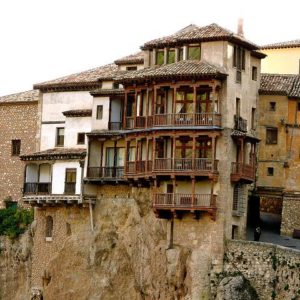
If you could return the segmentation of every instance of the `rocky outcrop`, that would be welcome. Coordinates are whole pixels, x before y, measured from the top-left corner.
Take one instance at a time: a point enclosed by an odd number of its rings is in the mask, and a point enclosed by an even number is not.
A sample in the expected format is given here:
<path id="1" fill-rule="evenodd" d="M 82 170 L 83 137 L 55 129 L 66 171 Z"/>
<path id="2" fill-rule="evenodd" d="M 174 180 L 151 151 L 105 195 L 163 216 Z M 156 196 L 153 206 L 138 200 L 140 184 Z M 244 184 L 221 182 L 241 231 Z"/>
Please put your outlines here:
<path id="1" fill-rule="evenodd" d="M 21 300 L 26 300 L 30 299 L 30 293 L 31 265 L 31 259 L 32 239 L 32 235 L 30 231 L 26 231 L 19 239 L 13 241 L 6 237 L 0 237 L 0 299 Z"/>

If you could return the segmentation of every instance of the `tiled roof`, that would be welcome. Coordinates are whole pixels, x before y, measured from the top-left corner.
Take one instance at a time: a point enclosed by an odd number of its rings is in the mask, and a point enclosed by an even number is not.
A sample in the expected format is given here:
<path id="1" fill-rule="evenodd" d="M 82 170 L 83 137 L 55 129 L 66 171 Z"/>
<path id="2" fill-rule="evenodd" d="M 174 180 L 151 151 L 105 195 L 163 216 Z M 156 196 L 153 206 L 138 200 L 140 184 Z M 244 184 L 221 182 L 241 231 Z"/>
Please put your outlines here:
<path id="1" fill-rule="evenodd" d="M 125 93 L 124 89 L 97 89 L 92 91 L 91 90 L 91 95 L 96 96 L 103 96 L 120 95 L 124 95 Z"/>
<path id="2" fill-rule="evenodd" d="M 116 65 L 120 65 L 137 64 L 143 64 L 144 62 L 144 55 L 142 51 L 139 52 L 119 59 L 118 59 L 114 62 Z"/>
<path id="3" fill-rule="evenodd" d="M 156 39 L 148 42 L 143 45 L 141 49 L 151 49 L 157 47 L 171 46 L 184 44 L 184 43 L 212 41 L 221 40 L 226 40 L 240 44 L 241 44 L 250 49 L 254 50 L 259 48 L 258 46 L 242 37 L 214 23 L 207 26 L 199 27 L 195 25 L 191 25 L 179 31 L 172 35 Z"/>
<path id="4" fill-rule="evenodd" d="M 33 90 L 29 90 L 31 91 L 27 91 L 19 93 L 12 94 L 0 97 L 0 104 L 6 103 L 25 102 L 33 102 L 38 101 L 39 95 L 39 91 Z"/>
<path id="5" fill-rule="evenodd" d="M 276 43 L 264 45 L 259 48 L 261 49 L 272 49 L 285 48 L 289 48 L 300 47 L 300 39 L 296 40 L 289 41 Z"/>
<path id="6" fill-rule="evenodd" d="M 222 68 L 213 65 L 205 61 L 188 60 L 184 60 L 171 64 L 159 66 L 151 67 L 140 70 L 129 72 L 116 76 L 115 80 L 119 82 L 144 81 L 157 79 L 176 78 L 206 78 L 210 77 L 217 78 L 223 78 L 227 76 L 226 71 Z"/>
<path id="7" fill-rule="evenodd" d="M 296 97 L 296 98 L 300 97 L 300 85 L 299 81 L 300 79 L 299 75 L 285 74 L 262 74 L 261 79 L 259 93 L 269 95 L 267 94 L 280 95 L 285 95 L 291 97 Z"/>
<path id="8" fill-rule="evenodd" d="M 83 159 L 86 155 L 86 149 L 78 148 L 52 148 L 54 149 L 49 149 L 44 151 L 32 153 L 32 154 L 21 155 L 20 158 L 21 160 L 28 161 L 49 160 L 56 160 L 77 159 Z"/>
<path id="9" fill-rule="evenodd" d="M 34 85 L 34 89 L 46 89 L 59 87 L 63 86 L 73 88 L 71 87 L 86 85 L 95 86 L 99 85 L 101 80 L 112 80 L 114 76 L 120 72 L 117 65 L 113 64 L 110 64 L 103 66 L 86 71 L 70 75 L 53 80 L 36 84 Z"/>
<path id="10" fill-rule="evenodd" d="M 62 112 L 64 116 L 69 117 L 87 117 L 92 116 L 92 110 L 90 109 L 83 109 L 81 110 L 71 110 Z"/>

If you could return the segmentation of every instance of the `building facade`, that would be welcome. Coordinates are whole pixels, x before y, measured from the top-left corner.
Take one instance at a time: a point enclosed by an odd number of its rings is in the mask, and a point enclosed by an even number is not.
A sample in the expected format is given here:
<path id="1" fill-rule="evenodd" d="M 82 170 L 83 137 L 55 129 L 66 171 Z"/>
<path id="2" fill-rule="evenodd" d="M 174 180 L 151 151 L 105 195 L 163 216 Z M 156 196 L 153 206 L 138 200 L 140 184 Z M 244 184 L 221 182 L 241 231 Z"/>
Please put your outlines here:
<path id="1" fill-rule="evenodd" d="M 23 180 L 24 172 L 23 165 L 19 158 L 19 156 L 27 153 L 34 152 L 38 144 L 37 134 L 38 130 L 38 112 L 39 92 L 34 90 L 0 97 L 0 130 L 1 134 L 0 161 L 1 168 L 0 177 L 1 181 L 0 188 L 0 206 L 5 207 L 5 201 L 19 202 L 22 197 Z"/>

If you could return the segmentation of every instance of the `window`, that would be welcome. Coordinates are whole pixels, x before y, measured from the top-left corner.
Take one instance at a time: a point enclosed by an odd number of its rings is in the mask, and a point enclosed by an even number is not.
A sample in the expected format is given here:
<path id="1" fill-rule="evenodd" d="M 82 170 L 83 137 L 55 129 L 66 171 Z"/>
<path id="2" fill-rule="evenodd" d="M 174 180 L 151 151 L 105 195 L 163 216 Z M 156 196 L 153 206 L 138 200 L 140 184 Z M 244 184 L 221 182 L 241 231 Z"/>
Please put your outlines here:
<path id="1" fill-rule="evenodd" d="M 233 214 L 236 216 L 242 216 L 245 210 L 244 203 L 246 202 L 244 201 L 245 197 L 244 189 L 242 184 L 237 184 L 234 186 L 233 197 L 233 207 L 232 205 Z"/>
<path id="2" fill-rule="evenodd" d="M 175 51 L 174 49 L 170 49 L 168 50 L 167 63 L 170 64 L 171 64 L 175 62 Z"/>
<path id="3" fill-rule="evenodd" d="M 276 111 L 276 102 L 269 102 L 269 111 Z"/>
<path id="4" fill-rule="evenodd" d="M 12 156 L 16 156 L 20 155 L 21 144 L 21 140 L 17 139 L 16 140 L 12 140 L 11 147 L 11 154 Z"/>
<path id="5" fill-rule="evenodd" d="M 77 136 L 77 144 L 85 144 L 85 133 L 78 133 Z"/>
<path id="6" fill-rule="evenodd" d="M 157 50 L 156 55 L 156 65 L 160 65 L 164 64 L 164 50 Z"/>
<path id="7" fill-rule="evenodd" d="M 46 219 L 45 233 L 46 241 L 50 241 L 52 240 L 53 232 L 53 220 L 52 216 L 47 216 Z"/>
<path id="8" fill-rule="evenodd" d="M 236 117 L 239 118 L 240 116 L 240 109 L 241 111 L 240 104 L 240 98 L 236 98 Z"/>
<path id="9" fill-rule="evenodd" d="M 184 52 L 183 47 L 180 47 L 178 50 L 178 61 L 182 61 L 183 59 L 183 54 Z"/>
<path id="10" fill-rule="evenodd" d="M 56 146 L 64 146 L 64 128 L 57 128 L 56 131 L 57 129 L 56 136 Z"/>
<path id="11" fill-rule="evenodd" d="M 300 111 L 300 102 L 297 102 L 297 111 Z"/>
<path id="12" fill-rule="evenodd" d="M 189 46 L 188 49 L 188 60 L 200 60 L 201 56 L 201 49 L 199 45 L 197 46 Z"/>
<path id="13" fill-rule="evenodd" d="M 128 71 L 133 71 L 137 70 L 137 66 L 127 66 L 126 69 Z"/>
<path id="14" fill-rule="evenodd" d="M 274 168 L 272 167 L 268 167 L 267 170 L 267 175 L 269 176 L 273 176 L 274 174 Z"/>
<path id="15" fill-rule="evenodd" d="M 252 80 L 255 80 L 256 82 L 257 78 L 257 67 L 253 66 L 252 67 Z"/>
<path id="16" fill-rule="evenodd" d="M 254 131 L 255 127 L 255 115 L 256 109 L 254 108 L 252 108 L 251 121 L 251 129 L 253 129 Z"/>
<path id="17" fill-rule="evenodd" d="M 234 46 L 233 61 L 233 67 L 236 67 L 236 81 L 237 83 L 241 83 L 242 79 L 242 75 L 241 71 L 244 70 L 245 70 L 245 50 L 242 48 L 238 46 Z"/>
<path id="18" fill-rule="evenodd" d="M 101 120 L 103 117 L 103 105 L 97 105 L 96 118 L 96 119 Z"/>
<path id="19" fill-rule="evenodd" d="M 277 144 L 278 136 L 278 129 L 276 128 L 266 128 L 266 144 Z"/>
<path id="20" fill-rule="evenodd" d="M 113 85 L 113 89 L 119 89 L 119 83 L 114 82 Z M 130 68 L 129 66 L 128 68 Z M 127 68 L 126 67 L 126 69 L 127 69 Z"/>
<path id="21" fill-rule="evenodd" d="M 76 169 L 66 169 L 65 184 L 65 194 L 75 194 L 76 180 Z"/>

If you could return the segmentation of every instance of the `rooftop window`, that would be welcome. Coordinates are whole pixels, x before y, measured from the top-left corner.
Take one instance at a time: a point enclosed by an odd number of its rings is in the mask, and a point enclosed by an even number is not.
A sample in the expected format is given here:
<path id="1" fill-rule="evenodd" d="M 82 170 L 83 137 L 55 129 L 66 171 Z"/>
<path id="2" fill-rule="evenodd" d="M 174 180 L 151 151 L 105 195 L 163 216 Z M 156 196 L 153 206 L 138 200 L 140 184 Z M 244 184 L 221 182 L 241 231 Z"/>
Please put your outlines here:
<path id="1" fill-rule="evenodd" d="M 156 65 L 160 65 L 164 64 L 164 50 L 157 50 L 156 55 Z"/>
<path id="2" fill-rule="evenodd" d="M 201 49 L 200 45 L 197 45 L 193 46 L 189 46 L 188 49 L 188 54 L 187 59 L 190 60 L 200 60 L 201 56 Z"/>

